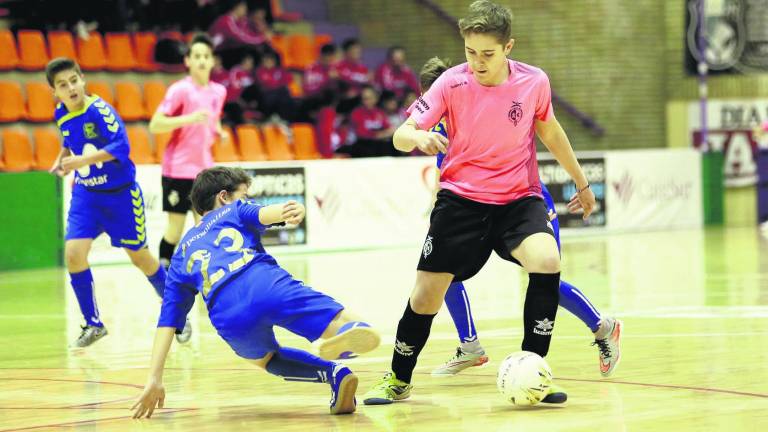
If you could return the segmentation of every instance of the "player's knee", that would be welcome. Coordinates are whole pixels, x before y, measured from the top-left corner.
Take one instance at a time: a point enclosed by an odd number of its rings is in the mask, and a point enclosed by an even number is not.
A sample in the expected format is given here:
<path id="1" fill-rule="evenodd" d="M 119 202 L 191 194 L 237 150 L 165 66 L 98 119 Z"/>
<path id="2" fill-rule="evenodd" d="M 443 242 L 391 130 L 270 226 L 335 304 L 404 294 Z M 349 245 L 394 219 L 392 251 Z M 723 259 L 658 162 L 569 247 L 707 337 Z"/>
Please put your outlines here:
<path id="1" fill-rule="evenodd" d="M 529 270 L 530 272 L 539 273 L 551 274 L 560 272 L 560 261 L 559 256 L 544 256 L 537 259 L 532 265 L 533 268 Z"/>
<path id="2" fill-rule="evenodd" d="M 85 251 L 80 248 L 69 246 L 65 246 L 65 264 L 69 270 L 78 269 L 83 267 L 87 267 L 87 251 Z"/>

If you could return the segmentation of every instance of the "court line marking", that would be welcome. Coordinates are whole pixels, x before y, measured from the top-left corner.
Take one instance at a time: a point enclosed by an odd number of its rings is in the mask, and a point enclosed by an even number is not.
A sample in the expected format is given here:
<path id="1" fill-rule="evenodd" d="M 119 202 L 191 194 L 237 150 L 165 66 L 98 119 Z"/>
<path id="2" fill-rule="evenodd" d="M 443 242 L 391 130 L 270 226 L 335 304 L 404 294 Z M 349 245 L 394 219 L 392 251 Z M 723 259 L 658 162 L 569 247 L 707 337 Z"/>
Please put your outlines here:
<path id="1" fill-rule="evenodd" d="M 0 432 L 13 432 L 49 428 L 56 428 L 76 426 L 93 423 L 97 423 L 123 419 L 128 419 L 133 420 L 132 415 L 120 416 L 97 419 L 84 420 L 60 423 L 42 425 L 28 426 L 18 428 L 4 429 L 0 429 Z M 199 408 L 180 408 L 176 409 L 168 408 L 170 409 L 157 410 L 153 413 L 153 417 L 157 415 L 164 415 L 190 411 L 195 411 Z"/>

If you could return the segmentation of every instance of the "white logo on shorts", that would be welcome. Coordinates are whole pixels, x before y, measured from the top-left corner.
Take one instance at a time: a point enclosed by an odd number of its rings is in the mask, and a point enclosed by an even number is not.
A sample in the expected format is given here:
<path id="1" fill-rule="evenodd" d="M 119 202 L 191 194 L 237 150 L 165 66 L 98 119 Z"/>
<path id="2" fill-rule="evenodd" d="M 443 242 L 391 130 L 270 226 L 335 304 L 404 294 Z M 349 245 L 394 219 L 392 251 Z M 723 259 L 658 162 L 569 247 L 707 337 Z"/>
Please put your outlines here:
<path id="1" fill-rule="evenodd" d="M 427 236 L 427 238 L 423 247 L 423 255 L 426 260 L 427 256 L 431 254 L 433 250 L 432 238 L 431 236 Z"/>
<path id="2" fill-rule="evenodd" d="M 552 334 L 552 330 L 554 325 L 554 321 L 550 321 L 547 317 L 543 320 L 534 320 L 537 324 L 533 330 L 534 334 L 549 336 Z"/>
<path id="3" fill-rule="evenodd" d="M 168 201 L 171 205 L 175 207 L 180 201 L 179 193 L 175 190 L 171 190 L 168 197 Z"/>

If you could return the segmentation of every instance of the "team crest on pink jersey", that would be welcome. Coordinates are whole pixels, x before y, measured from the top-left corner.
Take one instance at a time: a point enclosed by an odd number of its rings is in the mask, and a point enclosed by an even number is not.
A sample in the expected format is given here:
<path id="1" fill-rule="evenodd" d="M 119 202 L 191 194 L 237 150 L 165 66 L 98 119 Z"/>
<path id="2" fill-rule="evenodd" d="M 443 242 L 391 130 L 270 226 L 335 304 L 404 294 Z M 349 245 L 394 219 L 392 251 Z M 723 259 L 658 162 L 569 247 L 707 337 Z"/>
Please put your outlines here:
<path id="1" fill-rule="evenodd" d="M 508 113 L 508 119 L 512 122 L 516 127 L 523 116 L 522 104 L 518 102 L 513 102 L 512 106 Z"/>

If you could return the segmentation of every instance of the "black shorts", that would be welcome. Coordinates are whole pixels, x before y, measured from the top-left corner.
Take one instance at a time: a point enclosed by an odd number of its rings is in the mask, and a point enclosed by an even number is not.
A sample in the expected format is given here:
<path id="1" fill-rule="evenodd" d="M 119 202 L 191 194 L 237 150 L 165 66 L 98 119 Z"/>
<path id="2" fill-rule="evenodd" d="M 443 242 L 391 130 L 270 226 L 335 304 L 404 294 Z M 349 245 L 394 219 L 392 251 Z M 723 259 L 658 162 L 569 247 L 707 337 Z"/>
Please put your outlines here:
<path id="1" fill-rule="evenodd" d="M 440 190 L 435 205 L 430 217 L 430 228 L 421 253 L 418 270 L 454 274 L 454 281 L 463 281 L 477 274 L 494 251 L 503 259 L 520 264 L 510 254 L 527 237 L 536 233 L 547 233 L 555 237 L 544 200 L 537 197 L 527 197 L 502 205 L 497 205 L 481 203 L 464 198 L 448 190 Z"/>
<path id="2" fill-rule="evenodd" d="M 191 202 L 189 198 L 194 180 L 190 179 L 176 179 L 162 176 L 163 202 L 163 211 L 167 212 L 185 214 L 191 210 Z"/>

